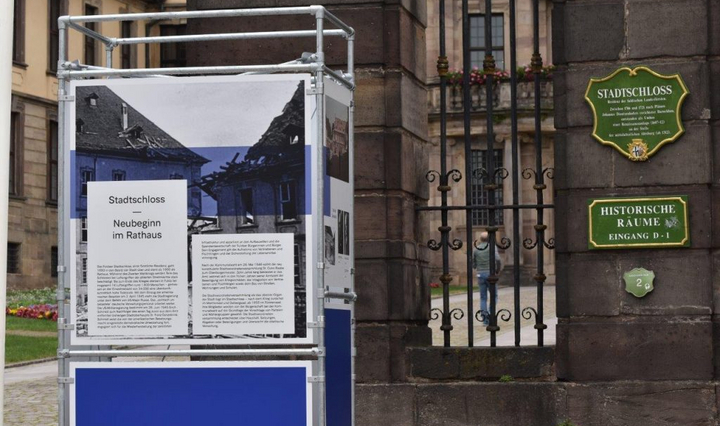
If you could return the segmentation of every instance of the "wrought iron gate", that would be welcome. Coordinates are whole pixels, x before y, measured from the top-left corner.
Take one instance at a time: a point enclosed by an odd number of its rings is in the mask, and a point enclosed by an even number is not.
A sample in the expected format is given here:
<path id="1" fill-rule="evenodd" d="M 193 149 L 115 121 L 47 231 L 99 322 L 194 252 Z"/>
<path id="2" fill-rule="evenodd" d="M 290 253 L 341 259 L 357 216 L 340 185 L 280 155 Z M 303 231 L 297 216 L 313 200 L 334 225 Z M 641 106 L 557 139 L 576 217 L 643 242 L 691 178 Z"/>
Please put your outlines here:
<path id="1" fill-rule="evenodd" d="M 468 329 L 468 346 L 474 346 L 474 328 L 478 322 L 488 321 L 486 329 L 490 336 L 490 346 L 496 346 L 500 321 L 514 324 L 515 346 L 521 345 L 521 319 L 530 320 L 534 317 L 538 346 L 544 346 L 544 333 L 547 326 L 544 322 L 543 289 L 546 280 L 543 248 L 554 249 L 554 238 L 546 238 L 545 210 L 554 206 L 545 202 L 546 179 L 553 179 L 553 168 L 543 166 L 541 115 L 541 74 L 543 70 L 543 60 L 540 53 L 540 25 L 539 0 L 532 0 L 533 52 L 530 65 L 534 87 L 534 168 L 526 168 L 519 173 L 518 128 L 517 13 L 515 0 L 508 0 L 509 4 L 511 158 L 510 170 L 497 164 L 493 154 L 495 146 L 494 124 L 496 61 L 493 55 L 492 0 L 485 0 L 484 27 L 485 50 L 482 73 L 484 81 L 487 138 L 486 167 L 474 168 L 471 160 L 471 131 L 473 104 L 471 89 L 471 52 L 470 15 L 467 0 L 462 0 L 462 32 L 463 56 L 462 91 L 465 169 L 448 169 L 447 147 L 448 103 L 447 96 L 449 64 L 446 49 L 446 0 L 439 0 L 439 54 L 437 68 L 440 79 L 440 170 L 430 170 L 425 177 L 430 183 L 439 182 L 436 188 L 440 193 L 440 205 L 417 207 L 418 212 L 437 212 L 441 215 L 440 240 L 428 240 L 428 248 L 442 253 L 442 274 L 439 278 L 442 285 L 443 307 L 430 310 L 432 319 L 441 319 L 444 346 L 449 346 L 453 320 L 460 321 L 465 317 Z M 496 267 L 496 246 L 502 249 L 512 249 L 513 265 L 512 269 L 513 309 L 497 309 L 495 297 L 489 296 L 489 312 L 476 311 L 473 298 L 476 279 L 472 264 L 473 250 L 489 250 L 489 276 L 487 280 L 491 295 L 495 294 L 499 279 Z M 447 219 L 450 211 L 465 211 L 467 255 L 465 264 L 467 279 L 467 304 L 465 309 L 450 307 L 450 284 L 452 280 L 449 264 L 450 250 L 461 250 L 464 242 L 458 239 L 449 240 L 453 228 Z M 537 266 L 534 277 L 537 294 L 535 306 L 521 306 L 520 291 L 521 284 L 520 257 L 521 243 L 524 249 L 536 251 Z M 481 212 L 487 219 L 488 244 L 480 244 L 473 234 L 473 212 Z M 520 242 L 520 215 L 523 210 L 535 211 L 534 238 L 525 238 Z M 512 235 L 498 238 L 498 215 L 507 210 L 512 211 Z M 465 184 L 465 205 L 448 205 L 448 195 L 454 184 Z M 535 197 L 534 203 L 520 203 L 520 178 L 531 181 Z M 512 199 L 509 204 L 497 192 L 500 187 L 497 183 L 509 180 L 512 187 Z M 483 204 L 473 203 L 471 195 L 473 180 L 482 182 Z"/>

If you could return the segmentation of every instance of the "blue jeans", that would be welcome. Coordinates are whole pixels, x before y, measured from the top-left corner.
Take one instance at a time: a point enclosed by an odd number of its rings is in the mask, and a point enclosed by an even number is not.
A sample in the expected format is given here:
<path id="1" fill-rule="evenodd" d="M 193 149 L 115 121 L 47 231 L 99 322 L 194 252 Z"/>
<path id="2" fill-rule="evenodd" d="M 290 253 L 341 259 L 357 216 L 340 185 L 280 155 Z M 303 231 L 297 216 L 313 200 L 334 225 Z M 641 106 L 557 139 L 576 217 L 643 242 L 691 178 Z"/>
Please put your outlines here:
<path id="1" fill-rule="evenodd" d="M 478 275 L 478 280 L 480 295 L 480 306 L 481 312 L 485 313 L 484 324 L 488 325 L 489 323 L 488 298 L 489 289 L 490 285 L 488 281 L 489 272 L 480 272 Z M 498 293 L 497 285 L 495 285 L 494 298 L 497 309 Z"/>

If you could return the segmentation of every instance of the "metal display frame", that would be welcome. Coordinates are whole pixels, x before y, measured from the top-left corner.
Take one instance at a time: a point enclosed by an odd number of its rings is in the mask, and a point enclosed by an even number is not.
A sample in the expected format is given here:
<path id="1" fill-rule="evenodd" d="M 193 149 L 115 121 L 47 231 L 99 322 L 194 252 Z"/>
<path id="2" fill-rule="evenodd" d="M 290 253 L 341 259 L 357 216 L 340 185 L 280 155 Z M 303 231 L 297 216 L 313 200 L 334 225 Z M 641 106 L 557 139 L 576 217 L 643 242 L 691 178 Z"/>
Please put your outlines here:
<path id="1" fill-rule="evenodd" d="M 154 77 L 173 78 L 182 75 L 298 73 L 311 73 L 312 79 L 307 94 L 315 96 L 318 117 L 316 130 L 318 143 L 316 152 L 318 168 L 324 165 L 323 141 L 325 137 L 324 114 L 324 76 L 351 90 L 348 128 L 350 164 L 352 177 L 354 113 L 354 30 L 322 6 L 295 7 L 119 14 L 83 16 L 63 16 L 58 19 L 59 36 L 58 97 L 59 152 L 64 152 L 68 142 L 66 123 L 68 103 L 75 100 L 67 93 L 68 81 L 79 79 L 119 77 L 132 78 Z M 317 295 L 313 299 L 316 315 L 314 323 L 307 324 L 309 329 L 315 330 L 317 345 L 308 348 L 214 349 L 176 349 L 158 350 L 97 348 L 93 349 L 73 349 L 70 345 L 70 332 L 75 326 L 68 321 L 70 312 L 68 294 L 70 283 L 65 249 L 58 250 L 58 380 L 59 426 L 69 426 L 69 385 L 73 382 L 69 375 L 69 363 L 72 358 L 175 356 L 207 356 L 249 360 L 270 357 L 289 360 L 299 356 L 311 359 L 316 366 L 310 380 L 313 385 L 317 424 L 322 426 L 326 425 L 325 336 L 325 301 L 332 298 L 348 300 L 351 304 L 351 372 L 352 424 L 354 420 L 355 351 L 354 346 L 355 323 L 354 318 L 354 255 L 350 259 L 351 274 L 350 291 L 343 293 L 327 291 L 324 282 L 325 262 L 317 261 L 313 284 Z M 304 53 L 300 59 L 280 64 L 121 69 L 113 68 L 112 58 L 115 47 L 127 45 L 280 38 L 312 38 L 316 38 L 316 51 L 311 53 Z M 291 15 L 312 15 L 315 19 L 315 28 L 308 30 L 244 32 L 196 35 L 113 38 L 87 28 L 82 24 L 115 21 L 127 21 L 285 16 Z M 68 61 L 68 33 L 70 29 L 103 43 L 105 50 L 105 67 L 92 66 Z M 347 68 L 345 72 L 331 69 L 326 65 L 324 49 L 326 37 L 344 37 L 347 43 Z M 324 213 L 324 173 L 318 173 L 316 202 L 314 207 L 317 237 L 317 259 L 324 260 Z M 68 237 L 65 226 L 64 184 L 66 163 L 59 161 L 59 180 L 58 233 L 59 247 L 64 248 Z M 325 29 L 326 22 L 337 29 Z M 354 192 L 354 182 L 350 178 L 350 188 Z"/>

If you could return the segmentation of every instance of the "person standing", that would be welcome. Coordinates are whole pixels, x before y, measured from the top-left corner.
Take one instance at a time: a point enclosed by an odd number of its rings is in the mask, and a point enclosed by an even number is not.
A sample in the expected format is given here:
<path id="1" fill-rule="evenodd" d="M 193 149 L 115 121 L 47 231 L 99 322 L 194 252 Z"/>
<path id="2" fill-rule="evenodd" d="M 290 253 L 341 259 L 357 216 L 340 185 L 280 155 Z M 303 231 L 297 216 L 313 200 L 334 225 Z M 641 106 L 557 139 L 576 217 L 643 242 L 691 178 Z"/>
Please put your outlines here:
<path id="1" fill-rule="evenodd" d="M 480 308 L 483 315 L 483 322 L 485 326 L 489 325 L 489 320 L 490 316 L 487 305 L 488 301 L 489 284 L 488 279 L 490 272 L 490 251 L 488 248 L 488 232 L 482 232 L 480 236 L 480 245 L 474 249 L 473 256 L 473 269 L 477 269 L 477 275 L 481 301 Z M 497 247 L 494 247 L 495 252 L 496 274 L 500 272 L 500 256 Z M 497 283 L 496 283 L 493 296 L 497 307 L 498 295 Z"/>

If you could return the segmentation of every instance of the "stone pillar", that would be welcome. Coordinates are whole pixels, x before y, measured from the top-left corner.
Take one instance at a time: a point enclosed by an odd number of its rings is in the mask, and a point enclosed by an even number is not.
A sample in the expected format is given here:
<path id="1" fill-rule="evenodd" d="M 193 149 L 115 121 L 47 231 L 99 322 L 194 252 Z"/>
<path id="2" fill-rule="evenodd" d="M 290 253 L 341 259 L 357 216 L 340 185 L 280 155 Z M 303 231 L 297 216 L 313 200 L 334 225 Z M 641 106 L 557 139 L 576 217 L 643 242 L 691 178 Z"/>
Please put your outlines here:
<path id="1" fill-rule="evenodd" d="M 337 0 L 315 1 L 289 0 L 188 0 L 188 10 L 311 5 L 324 5 L 356 30 L 356 71 L 357 75 L 355 145 L 355 185 L 356 288 L 359 294 L 357 306 L 357 379 L 359 383 L 387 383 L 404 379 L 404 350 L 407 345 L 430 344 L 432 335 L 427 327 L 429 298 L 424 271 L 427 254 L 418 241 L 422 230 L 413 207 L 428 198 L 428 185 L 424 178 L 428 164 L 425 36 L 426 6 L 425 0 Z M 298 58 L 303 51 L 315 51 L 313 39 L 254 40 L 249 41 L 193 43 L 188 45 L 188 66 L 236 64 L 280 63 Z M 194 34 L 220 32 L 315 28 L 313 18 L 306 16 L 195 21 L 189 23 L 188 32 Z M 327 63 L 332 67 L 345 69 L 345 43 L 328 39 Z"/>
<path id="2" fill-rule="evenodd" d="M 601 2 L 554 0 L 553 29 L 553 56 L 560 69 L 555 78 L 555 116 L 556 206 L 558 311 L 557 372 L 559 379 L 579 383 L 567 387 L 568 417 L 579 425 L 629 424 L 638 425 L 682 424 L 687 425 L 711 424 L 716 415 L 717 355 L 720 318 L 714 300 L 720 301 L 720 101 L 720 0 L 610 0 Z M 684 103 L 682 118 L 686 133 L 677 141 L 662 148 L 648 162 L 632 162 L 591 138 L 593 118 L 583 96 L 590 78 L 606 76 L 619 67 L 645 65 L 663 74 L 680 73 L 691 93 Z M 688 196 L 691 248 L 588 251 L 588 198 L 668 194 Z M 624 291 L 623 273 L 638 266 L 655 271 L 655 290 L 640 300 Z"/>

